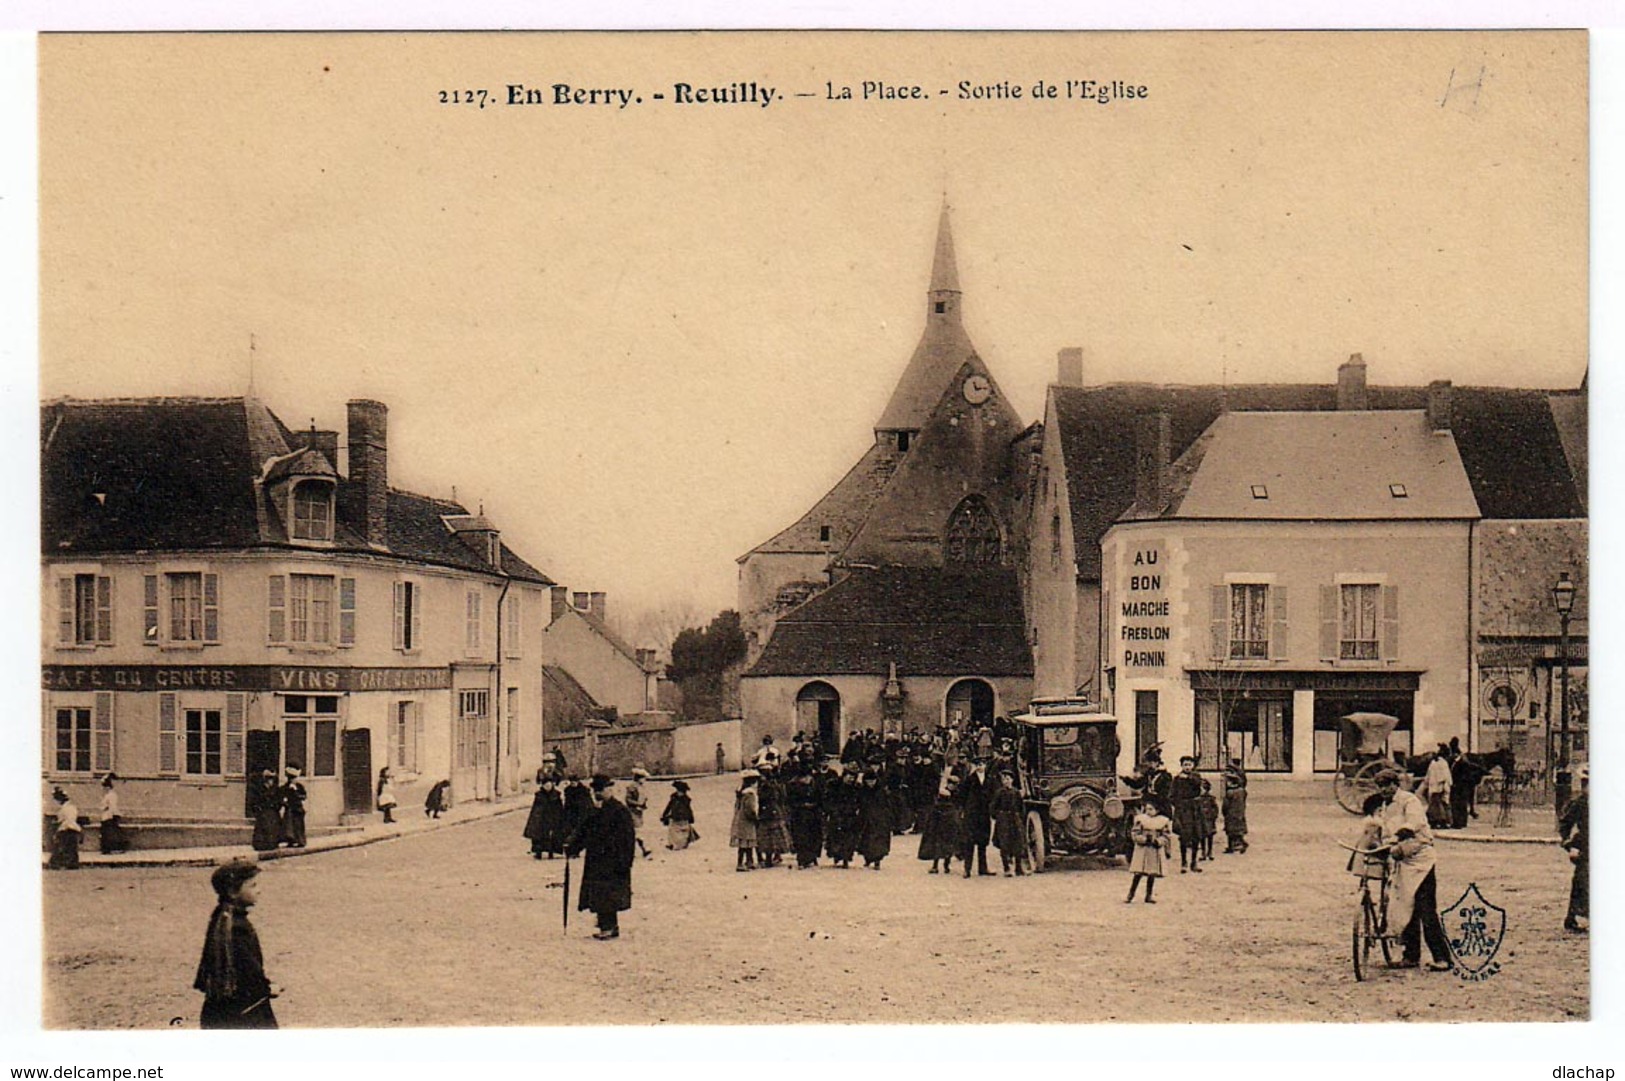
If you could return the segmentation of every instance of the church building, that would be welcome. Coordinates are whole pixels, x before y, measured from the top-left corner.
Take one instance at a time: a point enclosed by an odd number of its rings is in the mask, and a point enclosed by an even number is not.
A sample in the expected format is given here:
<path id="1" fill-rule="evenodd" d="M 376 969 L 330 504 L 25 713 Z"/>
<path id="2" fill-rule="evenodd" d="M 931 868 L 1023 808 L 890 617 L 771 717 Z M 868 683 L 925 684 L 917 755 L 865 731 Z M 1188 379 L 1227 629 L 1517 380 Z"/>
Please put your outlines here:
<path id="1" fill-rule="evenodd" d="M 960 284 L 946 206 L 940 216 L 922 337 L 874 428 L 874 442 L 854 467 L 800 519 L 739 559 L 740 614 L 751 645 L 741 684 L 745 747 L 802 730 L 829 748 L 865 727 L 894 732 L 985 720 L 1026 707 L 1033 678 L 1017 569 L 1024 559 L 1029 464 L 1037 445 L 1037 431 L 1024 426 L 964 330 Z"/>

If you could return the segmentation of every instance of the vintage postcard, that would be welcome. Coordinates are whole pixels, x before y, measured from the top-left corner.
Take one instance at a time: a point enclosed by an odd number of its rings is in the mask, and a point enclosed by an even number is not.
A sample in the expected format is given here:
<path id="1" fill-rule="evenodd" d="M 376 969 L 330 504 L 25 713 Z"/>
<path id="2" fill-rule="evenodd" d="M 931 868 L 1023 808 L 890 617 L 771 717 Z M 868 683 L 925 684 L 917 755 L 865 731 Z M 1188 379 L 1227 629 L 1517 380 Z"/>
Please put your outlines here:
<path id="1" fill-rule="evenodd" d="M 42 1025 L 49 1029 L 1006 1023 L 1571 1021 L 1589 1019 L 1588 35 L 1536 32 L 45 34 L 39 41 Z"/>

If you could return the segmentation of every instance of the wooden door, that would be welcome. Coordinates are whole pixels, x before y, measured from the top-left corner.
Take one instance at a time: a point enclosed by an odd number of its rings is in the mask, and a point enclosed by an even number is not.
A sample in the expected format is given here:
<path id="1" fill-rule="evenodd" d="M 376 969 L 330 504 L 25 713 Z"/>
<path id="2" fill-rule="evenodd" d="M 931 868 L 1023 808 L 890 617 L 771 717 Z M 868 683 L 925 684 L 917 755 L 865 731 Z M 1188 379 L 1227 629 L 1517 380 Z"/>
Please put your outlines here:
<path id="1" fill-rule="evenodd" d="M 345 814 L 367 813 L 373 809 L 373 784 L 370 749 L 370 729 L 345 729 L 342 735 L 341 766 Z"/>
<path id="2" fill-rule="evenodd" d="M 280 736 L 275 730 L 251 730 L 246 733 L 245 772 L 245 816 L 252 817 L 254 810 L 255 791 L 262 771 L 269 770 L 280 782 Z"/>

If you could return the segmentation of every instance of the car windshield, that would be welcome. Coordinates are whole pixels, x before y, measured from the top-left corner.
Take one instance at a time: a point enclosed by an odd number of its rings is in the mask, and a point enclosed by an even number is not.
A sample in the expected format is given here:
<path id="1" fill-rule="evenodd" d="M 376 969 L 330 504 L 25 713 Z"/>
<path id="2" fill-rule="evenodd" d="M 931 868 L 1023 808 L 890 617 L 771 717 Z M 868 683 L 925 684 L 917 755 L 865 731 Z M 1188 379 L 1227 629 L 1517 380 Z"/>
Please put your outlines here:
<path id="1" fill-rule="evenodd" d="M 1046 727 L 1043 731 L 1042 769 L 1047 773 L 1093 773 L 1110 772 L 1114 769 L 1116 756 L 1115 733 L 1110 727 L 1103 725 L 1068 726 Z"/>

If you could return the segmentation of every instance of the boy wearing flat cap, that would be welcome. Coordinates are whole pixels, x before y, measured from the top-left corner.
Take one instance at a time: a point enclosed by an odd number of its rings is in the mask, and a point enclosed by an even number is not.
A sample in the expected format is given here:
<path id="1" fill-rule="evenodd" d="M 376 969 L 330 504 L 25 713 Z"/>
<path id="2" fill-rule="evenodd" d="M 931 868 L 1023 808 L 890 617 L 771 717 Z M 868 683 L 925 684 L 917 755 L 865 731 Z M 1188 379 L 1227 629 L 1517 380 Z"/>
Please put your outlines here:
<path id="1" fill-rule="evenodd" d="M 214 869 L 210 880 L 218 901 L 211 915 L 193 987 L 205 995 L 201 1016 L 202 1029 L 278 1028 L 270 1002 L 275 996 L 265 972 L 258 935 L 248 918 L 248 909 L 257 902 L 254 881 L 260 870 L 254 862 L 236 859 Z"/>

